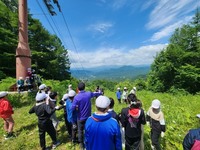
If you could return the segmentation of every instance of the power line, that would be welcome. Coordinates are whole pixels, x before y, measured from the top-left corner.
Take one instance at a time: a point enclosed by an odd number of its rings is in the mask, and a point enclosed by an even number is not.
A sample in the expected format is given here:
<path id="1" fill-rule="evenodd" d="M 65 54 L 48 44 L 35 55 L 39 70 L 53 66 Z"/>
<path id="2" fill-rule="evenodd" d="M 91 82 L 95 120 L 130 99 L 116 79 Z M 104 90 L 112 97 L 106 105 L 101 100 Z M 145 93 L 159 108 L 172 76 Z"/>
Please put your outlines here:
<path id="1" fill-rule="evenodd" d="M 49 24 L 55 35 L 57 35 L 53 27 L 48 18 L 40 4 L 38 0 L 37 1 L 37 3 L 45 16 L 45 17 L 47 20 Z M 62 36 L 59 30 L 58 31 L 59 28 L 58 27 L 52 18 L 53 17 L 50 17 L 53 23 L 56 28 L 57 31 L 60 36 L 61 39 L 66 46 L 67 48 L 67 45 L 63 39 L 62 40 Z M 78 68 L 77 70 L 75 66 L 75 70 L 79 73 L 78 70 Z M 73 57 L 71 57 L 71 58 L 73 62 Z M 69 52 L 68 55 L 70 55 Z M 48 8 L 47 7 L 47 9 L 48 9 Z M 76 73 L 75 72 L 75 74 L 76 74 Z"/>

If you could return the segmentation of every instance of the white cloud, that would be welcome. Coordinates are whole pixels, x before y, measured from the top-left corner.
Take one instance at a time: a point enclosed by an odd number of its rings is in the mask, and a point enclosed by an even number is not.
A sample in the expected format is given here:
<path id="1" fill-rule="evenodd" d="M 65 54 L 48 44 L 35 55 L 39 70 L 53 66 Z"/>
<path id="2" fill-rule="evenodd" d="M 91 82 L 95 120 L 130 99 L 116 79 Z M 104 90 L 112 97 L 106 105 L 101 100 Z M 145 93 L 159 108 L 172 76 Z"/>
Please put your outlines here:
<path id="1" fill-rule="evenodd" d="M 190 20 L 191 22 L 191 20 L 193 16 L 188 16 L 183 20 L 179 21 L 175 23 L 165 27 L 159 31 L 153 34 L 153 35 L 150 40 L 151 42 L 156 41 L 162 38 L 170 36 L 175 30 L 176 28 L 180 27 L 184 24 L 187 24 Z"/>
<path id="2" fill-rule="evenodd" d="M 104 33 L 108 31 L 113 25 L 111 22 L 100 22 L 102 23 L 98 23 L 90 25 L 89 25 L 88 29 L 92 31 L 100 33 Z"/>
<path id="3" fill-rule="evenodd" d="M 113 9 L 115 9 L 116 10 L 121 8 L 127 4 L 127 0 L 114 0 L 114 3 L 112 5 Z"/>
<path id="4" fill-rule="evenodd" d="M 103 48 L 89 52 L 81 52 L 78 54 L 72 51 L 69 51 L 70 60 L 71 64 L 71 68 L 83 68 L 81 67 L 88 68 L 108 65 L 150 65 L 153 61 L 156 54 L 157 53 L 167 46 L 167 44 L 158 44 L 154 45 L 142 46 L 136 49 L 132 49 L 128 51 L 126 50 L 125 52 L 125 48 L 118 49 L 112 48 Z"/>
<path id="5" fill-rule="evenodd" d="M 153 11 L 152 11 L 150 15 L 150 19 L 147 25 L 146 24 L 147 29 L 151 29 L 158 28 L 171 24 L 178 20 L 182 20 L 181 15 L 185 13 L 185 12 L 189 13 L 194 10 L 195 7 L 197 7 L 197 1 L 195 0 L 159 0 Z"/>

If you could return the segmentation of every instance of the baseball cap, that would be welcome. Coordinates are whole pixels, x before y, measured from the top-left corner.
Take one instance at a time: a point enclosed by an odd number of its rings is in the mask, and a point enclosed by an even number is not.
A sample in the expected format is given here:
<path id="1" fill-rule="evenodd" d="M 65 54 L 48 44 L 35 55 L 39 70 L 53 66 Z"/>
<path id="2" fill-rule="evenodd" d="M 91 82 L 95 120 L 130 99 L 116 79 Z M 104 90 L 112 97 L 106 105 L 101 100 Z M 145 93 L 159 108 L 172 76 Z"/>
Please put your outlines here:
<path id="1" fill-rule="evenodd" d="M 9 93 L 7 92 L 4 91 L 0 92 L 0 98 L 4 97 Z"/>
<path id="2" fill-rule="evenodd" d="M 100 108 L 107 108 L 110 104 L 110 99 L 108 97 L 104 96 L 99 96 L 96 100 L 96 106 Z"/>
<path id="3" fill-rule="evenodd" d="M 41 101 L 45 99 L 46 97 L 47 99 L 47 95 L 43 92 L 41 93 L 37 93 L 36 98 L 35 97 L 36 101 Z"/>
<path id="4" fill-rule="evenodd" d="M 77 93 L 73 90 L 70 90 L 68 94 L 69 97 L 74 97 L 76 94 Z"/>
<path id="5" fill-rule="evenodd" d="M 161 105 L 159 100 L 157 99 L 156 99 L 152 101 L 152 103 L 151 107 L 156 109 L 160 108 L 160 104 Z"/>
<path id="6" fill-rule="evenodd" d="M 39 90 L 42 90 L 46 88 L 46 85 L 45 84 L 41 84 L 39 87 Z"/>

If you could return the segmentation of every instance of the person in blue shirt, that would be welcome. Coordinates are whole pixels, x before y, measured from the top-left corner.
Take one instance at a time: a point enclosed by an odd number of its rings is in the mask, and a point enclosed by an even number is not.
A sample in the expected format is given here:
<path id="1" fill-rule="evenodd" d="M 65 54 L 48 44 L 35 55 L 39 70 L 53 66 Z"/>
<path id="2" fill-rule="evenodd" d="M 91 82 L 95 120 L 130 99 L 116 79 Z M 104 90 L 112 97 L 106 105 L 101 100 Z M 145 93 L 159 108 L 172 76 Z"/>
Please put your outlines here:
<path id="1" fill-rule="evenodd" d="M 96 104 L 97 112 L 95 112 L 92 116 L 87 119 L 85 126 L 85 138 L 86 150 L 122 150 L 122 145 L 120 128 L 118 123 L 117 123 L 116 119 L 112 118 L 110 113 L 107 112 L 109 108 L 110 102 L 109 98 L 105 96 L 99 96 L 96 100 Z"/>
<path id="2" fill-rule="evenodd" d="M 66 100 L 66 104 L 67 118 L 70 128 L 69 134 L 71 135 L 71 139 L 74 144 L 76 141 L 77 125 L 77 112 L 72 110 L 72 106 L 73 100 L 76 94 L 76 92 L 74 90 L 70 90 L 68 94 L 68 99 Z"/>
<path id="3" fill-rule="evenodd" d="M 87 119 L 87 118 L 91 116 L 91 98 L 100 96 L 103 93 L 99 92 L 93 92 L 85 91 L 85 83 L 81 82 L 78 84 L 78 88 L 79 92 L 74 98 L 72 105 L 72 109 L 73 111 L 77 110 L 77 116 L 78 134 L 78 139 L 80 147 L 81 150 L 84 149 L 85 146 L 83 141 L 84 135 L 84 131 L 85 123 Z"/>
<path id="4" fill-rule="evenodd" d="M 119 86 L 117 89 L 116 96 L 119 102 L 120 103 L 121 103 L 121 99 L 122 91 L 121 93 Z"/>

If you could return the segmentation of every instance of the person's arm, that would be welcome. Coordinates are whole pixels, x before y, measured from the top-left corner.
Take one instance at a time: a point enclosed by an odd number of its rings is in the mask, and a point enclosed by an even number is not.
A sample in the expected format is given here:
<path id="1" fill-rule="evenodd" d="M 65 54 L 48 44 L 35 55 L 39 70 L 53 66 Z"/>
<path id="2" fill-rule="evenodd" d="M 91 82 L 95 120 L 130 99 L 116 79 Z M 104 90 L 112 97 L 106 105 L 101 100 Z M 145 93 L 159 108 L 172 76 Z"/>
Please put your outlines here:
<path id="1" fill-rule="evenodd" d="M 76 110 L 78 105 L 78 101 L 75 95 L 73 102 L 72 103 L 72 110 L 75 111 Z"/>
<path id="2" fill-rule="evenodd" d="M 120 129 L 119 125 L 117 123 L 117 133 L 115 137 L 115 149 L 118 150 L 122 150 L 122 141 Z"/>
<path id="3" fill-rule="evenodd" d="M 45 111 L 49 114 L 53 114 L 56 110 L 56 108 L 52 108 L 48 105 L 44 105 L 44 107 Z"/>
<path id="4" fill-rule="evenodd" d="M 124 107 L 121 111 L 121 116 L 120 121 L 123 127 L 125 127 L 126 126 L 126 122 L 127 114 L 126 115 L 125 110 Z"/>
<path id="5" fill-rule="evenodd" d="M 103 92 L 91 92 L 91 99 L 93 97 L 97 97 L 103 94 L 101 93 Z"/>
<path id="6" fill-rule="evenodd" d="M 162 112 L 161 120 L 159 121 L 161 126 L 161 131 L 164 132 L 166 131 L 166 127 L 165 123 L 164 114 Z"/>
<path id="7" fill-rule="evenodd" d="M 186 150 L 190 150 L 193 144 L 193 139 L 190 134 L 191 133 L 187 133 L 187 134 L 184 138 L 182 145 L 183 145 L 183 149 Z"/>
<path id="8" fill-rule="evenodd" d="M 35 113 L 35 106 L 34 106 L 29 110 L 29 114 Z"/>
<path id="9" fill-rule="evenodd" d="M 146 120 L 145 116 L 144 111 L 145 110 L 141 109 L 141 113 L 142 111 L 141 116 L 141 124 L 145 125 L 146 124 Z"/>

